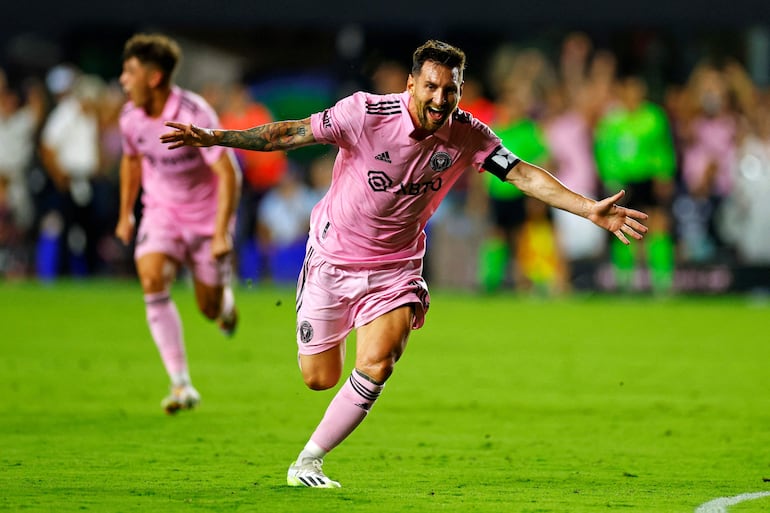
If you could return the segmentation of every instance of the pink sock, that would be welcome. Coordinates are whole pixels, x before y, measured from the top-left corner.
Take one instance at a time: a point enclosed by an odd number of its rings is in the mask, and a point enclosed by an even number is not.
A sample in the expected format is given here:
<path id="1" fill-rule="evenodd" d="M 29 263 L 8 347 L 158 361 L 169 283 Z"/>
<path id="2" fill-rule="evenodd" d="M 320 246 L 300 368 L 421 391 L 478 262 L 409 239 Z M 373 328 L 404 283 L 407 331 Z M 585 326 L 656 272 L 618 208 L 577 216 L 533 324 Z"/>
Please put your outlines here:
<path id="1" fill-rule="evenodd" d="M 182 331 L 181 320 L 177 309 L 168 292 L 164 291 L 145 295 L 146 310 L 147 320 L 151 334 L 159 350 L 161 357 L 169 376 L 174 376 L 187 372 L 187 363 Z"/>
<path id="2" fill-rule="evenodd" d="M 310 439 L 327 452 L 339 445 L 363 420 L 373 404 L 379 396 L 384 386 L 375 384 L 365 378 L 355 369 L 349 378 L 338 392 L 327 409 L 323 418 Z"/>

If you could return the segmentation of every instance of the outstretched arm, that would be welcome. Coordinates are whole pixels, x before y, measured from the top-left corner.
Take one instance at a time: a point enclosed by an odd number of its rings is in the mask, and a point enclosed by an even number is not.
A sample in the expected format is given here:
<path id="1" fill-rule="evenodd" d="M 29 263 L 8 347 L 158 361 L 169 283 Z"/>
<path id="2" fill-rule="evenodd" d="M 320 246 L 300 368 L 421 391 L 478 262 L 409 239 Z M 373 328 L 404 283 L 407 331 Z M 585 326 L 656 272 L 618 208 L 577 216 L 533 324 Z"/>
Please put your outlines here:
<path id="1" fill-rule="evenodd" d="M 218 145 L 248 150 L 263 151 L 289 150 L 312 144 L 316 142 L 311 130 L 310 117 L 302 120 L 274 122 L 242 130 L 227 130 L 203 128 L 194 125 L 174 122 L 164 123 L 175 130 L 160 136 L 161 142 L 169 145 L 169 149 L 174 149 L 184 146 L 192 146 L 201 147 Z"/>
<path id="2" fill-rule="evenodd" d="M 623 207 L 616 204 L 626 193 L 622 190 L 612 196 L 599 201 L 587 198 L 567 188 L 552 175 L 543 169 L 523 161 L 519 161 L 507 174 L 506 181 L 515 185 L 526 194 L 542 201 L 552 206 L 575 214 L 588 219 L 597 225 L 611 232 L 625 244 L 630 244 L 627 236 L 640 240 L 647 231 L 647 227 L 640 222 L 648 218 L 647 214 L 639 211 Z"/>

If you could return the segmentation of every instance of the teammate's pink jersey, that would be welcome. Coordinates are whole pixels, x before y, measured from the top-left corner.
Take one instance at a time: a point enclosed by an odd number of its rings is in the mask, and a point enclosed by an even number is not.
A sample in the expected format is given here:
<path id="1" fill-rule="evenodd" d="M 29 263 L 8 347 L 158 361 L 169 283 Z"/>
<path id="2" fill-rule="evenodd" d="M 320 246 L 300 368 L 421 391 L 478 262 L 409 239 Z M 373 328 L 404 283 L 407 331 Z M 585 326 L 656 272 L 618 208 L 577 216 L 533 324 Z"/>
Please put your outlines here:
<path id="1" fill-rule="evenodd" d="M 212 108 L 199 95 L 174 86 L 160 116 L 156 118 L 148 117 L 145 111 L 129 102 L 124 106 L 120 119 L 120 126 L 123 139 L 123 153 L 129 156 L 142 156 L 142 202 L 145 208 L 162 208 L 179 223 L 198 233 L 210 235 L 214 231 L 217 202 L 218 179 L 209 166 L 220 159 L 224 152 L 232 150 L 217 146 L 207 148 L 183 147 L 171 150 L 159 140 L 160 135 L 171 130 L 163 124 L 168 120 L 208 127 L 218 127 L 218 117 Z"/>
<path id="2" fill-rule="evenodd" d="M 311 216 L 310 243 L 327 261 L 338 264 L 364 265 L 423 258 L 425 250 L 425 226 L 451 187 L 470 166 L 480 169 L 484 161 L 500 144 L 500 140 L 488 127 L 465 112 L 459 110 L 434 134 L 421 141 L 410 137 L 415 127 L 408 111 L 410 93 L 379 95 L 360 92 L 340 100 L 335 106 L 311 116 L 312 131 L 317 142 L 338 145 L 339 152 L 334 165 L 331 188 L 314 209 Z"/>

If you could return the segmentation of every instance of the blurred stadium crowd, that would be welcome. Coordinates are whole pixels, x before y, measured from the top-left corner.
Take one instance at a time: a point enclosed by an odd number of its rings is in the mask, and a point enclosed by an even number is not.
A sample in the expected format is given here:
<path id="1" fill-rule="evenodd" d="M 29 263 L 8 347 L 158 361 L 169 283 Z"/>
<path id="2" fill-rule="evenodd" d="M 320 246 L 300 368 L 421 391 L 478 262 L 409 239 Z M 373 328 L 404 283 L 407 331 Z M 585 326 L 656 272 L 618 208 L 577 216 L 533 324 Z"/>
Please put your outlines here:
<path id="1" fill-rule="evenodd" d="M 484 67 L 468 69 L 461 106 L 492 127 L 520 157 L 549 169 L 569 187 L 594 198 L 626 187 L 632 192 L 624 204 L 650 212 L 649 237 L 629 250 L 615 246 L 609 236 L 583 220 L 545 209 L 542 204 L 523 198 L 515 188 L 472 172 L 454 189 L 430 226 L 427 274 L 434 284 L 474 288 L 490 292 L 512 288 L 546 294 L 565 293 L 575 289 L 640 290 L 668 293 L 683 290 L 727 291 L 731 278 L 707 270 L 770 266 L 770 89 L 754 80 L 742 55 L 698 55 L 687 69 L 676 70 L 682 80 L 668 80 L 659 71 L 595 43 L 585 32 L 566 32 L 555 49 L 502 41 L 485 49 L 484 58 L 469 50 L 470 63 L 484 61 Z M 86 62 L 66 61 L 41 69 L 0 59 L 0 277 L 52 280 L 62 276 L 132 275 L 132 248 L 123 246 L 112 236 L 118 213 L 120 138 L 117 123 L 124 99 L 115 69 L 95 71 Z M 238 153 L 244 177 L 236 240 L 239 279 L 290 283 L 295 280 L 303 254 L 309 213 L 330 180 L 334 151 L 320 146 L 286 154 Z M 410 54 L 378 53 L 354 74 L 343 65 L 326 74 L 300 68 L 279 76 L 252 77 L 238 72 L 221 75 L 186 69 L 188 82 L 217 109 L 223 128 L 245 128 L 272 120 L 305 117 L 359 87 L 384 93 L 404 90 Z M 355 32 L 338 49 L 344 62 L 345 48 L 358 46 Z M 195 46 L 186 45 L 185 60 L 196 63 Z M 640 51 L 645 55 L 664 51 L 653 42 Z M 113 58 L 120 65 L 119 49 Z"/>

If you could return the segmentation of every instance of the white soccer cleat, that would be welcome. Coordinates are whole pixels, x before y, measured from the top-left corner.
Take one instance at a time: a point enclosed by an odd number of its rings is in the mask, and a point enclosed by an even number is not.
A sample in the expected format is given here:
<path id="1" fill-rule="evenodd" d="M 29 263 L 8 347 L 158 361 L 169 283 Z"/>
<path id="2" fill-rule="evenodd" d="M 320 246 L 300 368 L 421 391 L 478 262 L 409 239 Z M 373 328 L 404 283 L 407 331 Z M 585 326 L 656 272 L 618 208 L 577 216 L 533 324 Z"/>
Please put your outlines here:
<path id="1" fill-rule="evenodd" d="M 307 459 L 302 463 L 296 461 L 289 467 L 287 475 L 287 485 L 295 487 L 336 488 L 341 488 L 340 483 L 330 479 L 323 473 L 322 468 L 323 460 L 318 457 L 313 459 Z"/>
<path id="2" fill-rule="evenodd" d="M 167 414 L 171 415 L 176 413 L 180 410 L 187 410 L 195 408 L 200 402 L 200 395 L 192 385 L 172 386 L 170 394 L 161 401 L 161 406 Z"/>

